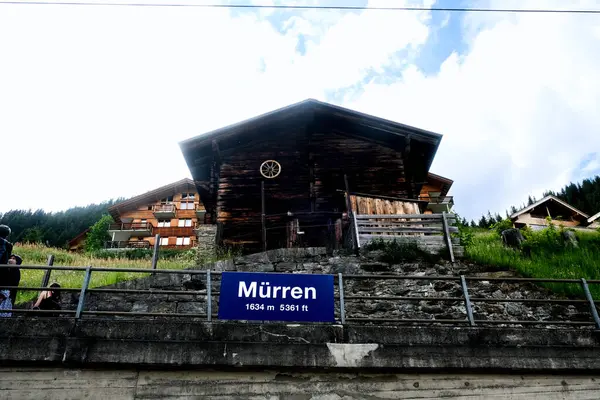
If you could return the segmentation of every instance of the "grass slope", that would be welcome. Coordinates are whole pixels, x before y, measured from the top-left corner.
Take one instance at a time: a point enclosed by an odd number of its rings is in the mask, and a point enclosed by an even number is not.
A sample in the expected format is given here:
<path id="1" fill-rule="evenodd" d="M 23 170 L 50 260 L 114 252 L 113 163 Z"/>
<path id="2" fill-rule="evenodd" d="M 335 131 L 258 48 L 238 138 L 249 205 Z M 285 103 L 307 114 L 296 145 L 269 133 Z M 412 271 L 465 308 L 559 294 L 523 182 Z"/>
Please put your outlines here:
<path id="1" fill-rule="evenodd" d="M 525 231 L 524 235 L 526 239 L 522 249 L 511 249 L 504 246 L 499 235 L 493 231 L 474 231 L 472 241 L 465 246 L 465 256 L 472 261 L 481 264 L 495 267 L 499 269 L 512 269 L 527 277 L 539 278 L 576 279 L 584 278 L 589 280 L 600 279 L 600 233 L 592 231 L 588 232 L 577 231 L 576 235 L 579 241 L 579 248 L 574 248 L 563 241 L 559 228 L 550 228 L 539 232 Z M 576 284 L 545 284 L 545 286 L 560 294 L 580 296 L 582 292 L 581 286 Z M 590 289 L 595 299 L 600 299 L 600 285 L 590 284 Z"/>
<path id="2" fill-rule="evenodd" d="M 23 265 L 46 265 L 48 255 L 54 255 L 54 266 L 73 266 L 86 267 L 84 266 L 119 268 L 151 269 L 151 263 L 150 259 L 141 259 L 133 260 L 125 258 L 100 258 L 82 254 L 68 252 L 62 249 L 45 247 L 40 245 L 21 245 L 14 248 L 13 253 L 20 255 L 23 259 Z M 125 272 L 93 272 L 90 284 L 93 287 L 108 285 L 121 281 L 150 276 L 146 274 Z M 62 287 L 73 288 L 81 288 L 83 281 L 84 271 L 60 271 L 54 270 L 51 275 L 50 282 L 58 282 Z M 187 252 L 170 259 L 159 259 L 158 269 L 182 269 L 189 268 L 195 265 L 195 260 L 193 252 Z M 40 287 L 45 270 L 39 270 L 22 269 L 20 286 Z M 24 302 L 37 297 L 38 292 L 28 291 L 20 291 L 17 298 L 17 303 Z"/>

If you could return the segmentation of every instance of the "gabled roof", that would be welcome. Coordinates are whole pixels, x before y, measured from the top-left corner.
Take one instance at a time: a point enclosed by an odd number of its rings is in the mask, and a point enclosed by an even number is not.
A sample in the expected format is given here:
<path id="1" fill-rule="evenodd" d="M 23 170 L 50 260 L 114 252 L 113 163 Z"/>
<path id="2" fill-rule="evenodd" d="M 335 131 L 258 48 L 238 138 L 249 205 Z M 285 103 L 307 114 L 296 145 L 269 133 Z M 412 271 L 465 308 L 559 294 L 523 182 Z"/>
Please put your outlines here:
<path id="1" fill-rule="evenodd" d="M 87 235 L 91 228 L 88 228 L 86 229 L 80 233 L 75 237 L 68 242 L 68 246 L 71 246 L 81 239 L 85 236 Z"/>
<path id="2" fill-rule="evenodd" d="M 179 142 L 180 147 L 183 149 L 197 146 L 208 141 L 215 139 L 224 134 L 239 133 L 243 133 L 246 127 L 250 125 L 256 125 L 267 124 L 272 121 L 315 110 L 353 121 L 358 121 L 376 130 L 385 132 L 391 135 L 398 135 L 405 136 L 410 134 L 411 138 L 429 142 L 439 146 L 442 136 L 440 134 L 384 119 L 313 99 L 307 99 L 300 102 L 289 105 L 216 130 L 211 131 L 183 141 Z"/>
<path id="3" fill-rule="evenodd" d="M 111 206 L 108 211 L 115 221 L 120 222 L 120 213 L 134 209 L 142 205 L 158 201 L 162 198 L 180 192 L 196 192 L 197 190 L 192 180 L 188 178 L 183 179 L 172 183 L 147 192 Z"/>
<path id="4" fill-rule="evenodd" d="M 428 179 L 437 180 L 445 183 L 451 185 L 453 184 L 453 180 L 450 179 L 433 173 L 429 171 L 428 175 Z"/>
<path id="5" fill-rule="evenodd" d="M 559 204 L 564 207 L 569 209 L 587 219 L 589 216 L 574 207 L 571 206 L 567 203 L 552 195 L 549 195 L 545 197 L 529 206 L 526 207 L 519 211 L 518 211 L 510 216 L 510 219 L 512 219 L 531 210 L 548 201 L 553 201 Z"/>
<path id="6" fill-rule="evenodd" d="M 589 223 L 591 223 L 599 219 L 600 219 L 600 212 L 596 214 L 591 217 L 586 221 Z"/>
<path id="7" fill-rule="evenodd" d="M 440 195 L 445 197 L 453 184 L 453 180 L 430 172 L 428 172 L 427 180 L 429 183 L 437 181 L 438 182 L 442 183 L 442 189 Z"/>

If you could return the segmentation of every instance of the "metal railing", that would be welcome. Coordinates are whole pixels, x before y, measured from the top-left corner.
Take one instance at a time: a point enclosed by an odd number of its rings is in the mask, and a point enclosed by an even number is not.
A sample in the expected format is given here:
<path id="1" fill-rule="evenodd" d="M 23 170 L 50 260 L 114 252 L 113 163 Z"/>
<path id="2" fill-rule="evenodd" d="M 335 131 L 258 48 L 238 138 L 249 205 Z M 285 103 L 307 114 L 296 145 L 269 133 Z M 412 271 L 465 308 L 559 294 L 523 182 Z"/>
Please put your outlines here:
<path id="1" fill-rule="evenodd" d="M 109 241 L 105 242 L 104 247 L 106 249 L 138 249 L 140 248 L 145 249 L 149 249 L 151 246 L 149 241 L 143 240 L 137 241 Z"/>
<path id="2" fill-rule="evenodd" d="M 114 224 L 110 224 L 109 226 L 109 230 L 122 231 L 146 231 L 144 230 L 152 231 L 153 227 L 153 225 L 149 223 L 116 223 Z"/>
<path id="3" fill-rule="evenodd" d="M 597 309 L 599 302 L 593 299 L 589 286 L 600 284 L 600 280 L 572 279 L 502 278 L 458 276 L 434 276 L 366 275 L 344 274 L 335 274 L 336 323 L 444 324 L 475 327 L 481 325 L 560 326 L 590 326 L 600 330 L 600 317 Z M 82 273 L 82 285 L 78 288 L 52 288 L 53 291 L 79 293 L 77 304 L 72 304 L 71 309 L 45 311 L 17 308 L 2 311 L 18 314 L 39 313 L 49 313 L 77 319 L 87 316 L 112 316 L 181 318 L 199 318 L 210 321 L 217 316 L 213 302 L 218 302 L 221 272 L 206 270 L 158 270 L 126 268 L 78 267 L 49 266 L 18 266 L 22 270 L 56 270 Z M 149 301 L 157 301 L 157 296 L 163 295 L 201 299 L 205 302 L 205 312 L 150 312 L 99 310 L 85 310 L 90 296 L 95 294 L 135 295 L 146 294 Z M 576 305 L 585 308 L 586 320 L 558 319 L 539 320 L 531 317 L 521 315 L 514 319 L 497 319 L 483 318 L 483 313 L 476 312 L 474 305 L 480 305 L 484 303 L 506 303 Z M 582 298 L 507 298 L 473 296 L 471 290 L 476 282 L 491 284 L 519 283 L 524 284 L 567 284 L 576 285 L 581 289 Z M 444 304 L 463 304 L 465 318 L 436 318 L 435 313 L 430 313 L 430 318 L 397 318 L 398 310 L 390 310 L 389 316 L 375 317 L 371 315 L 358 317 L 355 302 L 366 302 L 389 302 L 398 306 L 416 302 L 436 302 Z M 357 283 L 367 281 L 383 281 L 409 281 L 444 282 L 456 285 L 458 295 L 452 296 L 393 295 L 376 294 L 360 285 L 357 294 Z M 179 290 L 154 288 L 137 288 L 91 287 L 92 277 L 98 274 L 111 272 L 132 273 L 148 276 L 152 274 L 172 276 L 167 280 L 171 286 L 177 286 Z M 197 290 L 187 290 L 182 280 L 173 279 L 173 275 L 180 278 L 187 276 L 187 280 L 194 280 L 201 283 L 207 289 Z M 20 291 L 37 291 L 48 290 L 48 287 L 0 286 L 0 289 L 16 289 Z M 0 268 L 13 267 L 1 264 Z M 157 275 L 149 279 L 161 279 Z"/>

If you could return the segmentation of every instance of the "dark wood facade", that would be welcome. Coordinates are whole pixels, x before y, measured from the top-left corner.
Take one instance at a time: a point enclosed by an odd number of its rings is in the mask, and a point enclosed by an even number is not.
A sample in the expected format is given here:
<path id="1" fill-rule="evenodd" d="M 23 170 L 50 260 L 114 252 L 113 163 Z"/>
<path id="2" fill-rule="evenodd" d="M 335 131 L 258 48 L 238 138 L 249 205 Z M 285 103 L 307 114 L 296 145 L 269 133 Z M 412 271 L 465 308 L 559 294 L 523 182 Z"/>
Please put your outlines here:
<path id="1" fill-rule="evenodd" d="M 298 223 L 299 238 L 306 245 L 319 245 L 326 237 L 339 231 L 339 221 L 347 210 L 345 195 L 345 175 L 352 192 L 416 200 L 441 139 L 440 135 L 377 118 L 313 100 L 306 101 L 179 143 L 207 212 L 207 220 L 220 225 L 219 234 L 225 242 L 252 244 L 261 243 L 261 220 L 262 208 L 261 183 L 264 182 L 264 201 L 268 248 L 289 246 L 289 225 L 291 219 Z M 260 166 L 266 160 L 276 160 L 281 166 L 281 172 L 275 179 L 265 179 L 260 172 Z"/>

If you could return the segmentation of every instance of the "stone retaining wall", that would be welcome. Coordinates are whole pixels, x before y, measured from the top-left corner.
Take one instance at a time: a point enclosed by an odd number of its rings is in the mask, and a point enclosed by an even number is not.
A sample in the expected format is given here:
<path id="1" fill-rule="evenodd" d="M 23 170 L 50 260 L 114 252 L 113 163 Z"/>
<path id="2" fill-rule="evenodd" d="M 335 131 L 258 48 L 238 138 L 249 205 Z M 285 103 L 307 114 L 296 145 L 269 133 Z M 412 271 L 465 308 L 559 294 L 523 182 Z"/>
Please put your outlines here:
<path id="1" fill-rule="evenodd" d="M 214 256 L 216 252 L 216 237 L 217 225 L 211 225 L 207 224 L 205 225 L 198 225 L 196 229 L 197 241 L 198 254 L 200 258 Z"/>
<path id="2" fill-rule="evenodd" d="M 375 323 L 378 318 L 427 319 L 466 319 L 466 312 L 459 281 L 433 281 L 417 278 L 429 276 L 457 276 L 461 275 L 492 278 L 515 276 L 510 271 L 490 272 L 478 265 L 458 262 L 454 264 L 444 261 L 438 263 L 412 262 L 391 265 L 380 260 L 382 254 L 376 251 L 364 254 L 359 257 L 348 255 L 327 256 L 324 248 L 306 248 L 302 249 L 279 249 L 201 266 L 197 269 L 216 271 L 235 271 L 325 274 L 366 275 L 388 275 L 415 276 L 410 280 L 344 279 L 345 295 L 372 296 L 373 300 L 346 299 L 346 316 L 349 322 L 364 319 L 363 323 Z M 88 293 L 85 310 L 93 311 L 100 310 L 162 313 L 205 314 L 207 309 L 206 300 L 206 274 L 163 275 L 158 274 L 152 277 L 117 283 L 106 288 L 182 290 L 181 294 L 162 295 L 154 293 L 132 294 Z M 509 303 L 475 302 L 473 308 L 475 320 L 512 320 L 539 321 L 551 320 L 592 321 L 587 304 Z M 556 299 L 560 297 L 541 287 L 530 283 L 513 283 L 481 280 L 468 282 L 471 298 Z M 431 300 L 377 300 L 385 296 L 455 297 L 461 300 L 442 302 Z M 65 296 L 65 309 L 75 309 L 80 294 Z M 220 289 L 220 274 L 213 274 L 212 287 L 215 294 Z M 212 312 L 217 313 L 219 303 L 218 295 L 213 295 Z M 336 300 L 336 313 L 340 310 Z"/>

